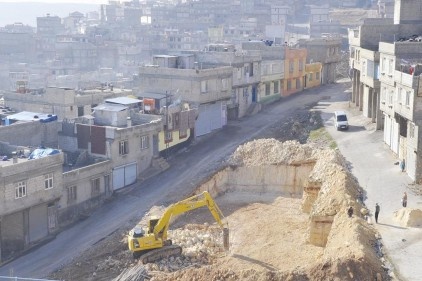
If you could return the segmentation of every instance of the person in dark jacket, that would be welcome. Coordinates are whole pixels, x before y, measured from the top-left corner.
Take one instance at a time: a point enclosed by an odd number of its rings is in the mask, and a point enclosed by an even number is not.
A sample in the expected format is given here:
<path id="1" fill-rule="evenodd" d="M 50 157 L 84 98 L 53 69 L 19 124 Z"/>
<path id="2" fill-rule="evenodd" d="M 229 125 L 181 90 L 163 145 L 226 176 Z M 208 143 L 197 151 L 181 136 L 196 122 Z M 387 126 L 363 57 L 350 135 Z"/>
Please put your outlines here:
<path id="1" fill-rule="evenodd" d="M 378 218 L 380 210 L 380 207 L 378 203 L 376 203 L 375 208 L 375 220 L 377 224 L 378 222 Z"/>

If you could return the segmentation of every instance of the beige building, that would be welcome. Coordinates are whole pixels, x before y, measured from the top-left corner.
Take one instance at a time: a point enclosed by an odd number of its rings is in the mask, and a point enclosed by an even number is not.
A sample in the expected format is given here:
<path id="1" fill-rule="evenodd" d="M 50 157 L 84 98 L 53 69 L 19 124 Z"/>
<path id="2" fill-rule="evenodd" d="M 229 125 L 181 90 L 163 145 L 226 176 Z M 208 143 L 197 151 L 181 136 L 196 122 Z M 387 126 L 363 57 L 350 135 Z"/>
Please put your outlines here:
<path id="1" fill-rule="evenodd" d="M 179 57 L 167 56 L 160 56 L 155 58 L 155 64 L 141 67 L 139 71 L 140 80 L 139 85 L 139 97 L 146 93 L 154 93 L 167 94 L 174 100 L 180 99 L 189 103 L 198 105 L 198 110 L 199 116 L 195 123 L 195 137 L 209 133 L 226 125 L 227 119 L 226 105 L 232 96 L 233 75 L 231 67 L 227 66 L 208 68 L 201 67 L 198 63 L 194 63 L 192 57 L 188 56 Z"/>
<path id="2" fill-rule="evenodd" d="M 123 105 L 105 103 L 101 104 L 94 108 L 93 115 L 79 118 L 72 121 L 67 121 L 63 123 L 63 128 L 59 136 L 59 145 L 63 150 L 69 154 L 82 151 L 93 157 L 107 159 L 111 162 L 100 169 L 102 171 L 94 173 L 94 177 L 99 178 L 101 189 L 100 193 L 109 193 L 134 183 L 141 177 L 142 173 L 152 166 L 153 158 L 158 156 L 158 135 L 163 129 L 161 116 L 136 113 L 136 112 Z"/>
<path id="3" fill-rule="evenodd" d="M 45 154 L 40 158 L 32 159 L 17 157 L 11 159 L 7 161 L 0 161 L 0 211 L 0 260 L 5 260 L 54 233 L 58 230 L 57 213 L 58 203 L 62 194 L 63 153 L 57 150 L 51 150 L 42 149 Z M 1 155 L 7 155 L 12 158 L 12 152 L 19 148 L 2 143 L 0 146 Z M 35 150 L 35 152 L 40 152 L 41 150 Z"/>
<path id="4" fill-rule="evenodd" d="M 9 92 L 4 94 L 5 105 L 17 111 L 27 111 L 54 114 L 58 116 L 58 120 L 70 119 L 78 117 L 92 113 L 92 108 L 101 103 L 108 98 L 127 96 L 132 94 L 132 90 L 121 89 L 110 87 L 104 87 L 101 89 L 97 89 L 80 91 L 76 91 L 72 89 L 64 88 L 57 88 L 54 87 L 43 90 L 22 94 L 21 93 Z"/>

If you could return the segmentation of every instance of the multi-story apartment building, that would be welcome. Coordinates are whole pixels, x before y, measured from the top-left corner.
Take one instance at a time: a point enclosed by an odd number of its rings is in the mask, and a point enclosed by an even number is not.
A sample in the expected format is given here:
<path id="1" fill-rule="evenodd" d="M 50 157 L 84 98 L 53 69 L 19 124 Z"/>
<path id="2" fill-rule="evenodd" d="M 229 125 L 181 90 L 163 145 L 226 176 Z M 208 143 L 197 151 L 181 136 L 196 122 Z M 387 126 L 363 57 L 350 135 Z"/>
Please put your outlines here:
<path id="1" fill-rule="evenodd" d="M 209 133 L 213 130 L 221 128 L 227 124 L 227 104 L 232 97 L 233 71 L 231 67 L 225 66 L 209 68 L 195 64 L 193 55 L 188 56 L 155 56 L 153 65 L 140 67 L 138 84 L 140 97 L 145 93 L 155 93 L 172 95 L 175 101 L 178 97 L 182 100 L 198 106 L 198 118 L 195 123 L 195 136 L 200 136 Z"/>
<path id="2" fill-rule="evenodd" d="M 261 82 L 261 63 L 262 61 L 261 52 L 256 50 L 235 50 L 235 46 L 231 44 L 209 44 L 206 50 L 201 52 L 196 53 L 197 62 L 204 67 L 208 68 L 215 67 L 230 67 L 232 70 L 233 83 L 231 88 L 227 90 L 232 93 L 230 102 L 227 105 L 229 119 L 235 119 L 240 118 L 246 115 L 248 110 L 250 110 L 254 108 L 259 100 L 259 86 Z"/>
<path id="3" fill-rule="evenodd" d="M 252 50 L 259 51 L 261 55 L 262 59 L 261 66 L 261 83 L 259 84 L 258 95 L 258 102 L 264 103 L 276 100 L 281 98 L 282 94 L 282 82 L 284 78 L 284 66 L 285 46 L 275 45 L 270 44 L 263 41 L 251 41 L 242 43 L 242 49 L 247 51 Z"/>
<path id="4" fill-rule="evenodd" d="M 306 60 L 308 64 L 319 62 L 322 64 L 321 79 L 321 84 L 334 83 L 337 79 L 337 68 L 341 60 L 341 38 L 337 36 L 327 36 L 319 38 L 303 39 L 299 40 L 299 47 L 307 49 L 307 55 Z"/>
<path id="5" fill-rule="evenodd" d="M 305 68 L 307 54 L 307 50 L 302 48 L 298 48 L 287 46 L 285 48 L 285 52 L 284 75 L 282 96 L 288 96 L 295 93 L 302 91 L 304 86 Z"/>
<path id="6" fill-rule="evenodd" d="M 420 67 L 422 60 L 422 48 L 420 44 L 421 38 L 417 34 L 422 34 L 422 15 L 417 11 L 420 7 L 420 1 L 395 1 L 394 19 L 366 19 L 364 24 L 357 29 L 350 30 L 349 39 L 351 51 L 352 81 L 352 101 L 362 110 L 364 115 L 371 118 L 377 122 L 377 128 L 384 128 L 384 141 L 398 157 L 406 161 L 406 170 L 409 176 L 416 181 L 420 181 L 422 161 L 420 148 L 419 144 L 421 137 L 418 133 L 422 118 L 419 113 L 420 102 L 419 98 L 420 92 L 418 85 L 421 72 Z"/>

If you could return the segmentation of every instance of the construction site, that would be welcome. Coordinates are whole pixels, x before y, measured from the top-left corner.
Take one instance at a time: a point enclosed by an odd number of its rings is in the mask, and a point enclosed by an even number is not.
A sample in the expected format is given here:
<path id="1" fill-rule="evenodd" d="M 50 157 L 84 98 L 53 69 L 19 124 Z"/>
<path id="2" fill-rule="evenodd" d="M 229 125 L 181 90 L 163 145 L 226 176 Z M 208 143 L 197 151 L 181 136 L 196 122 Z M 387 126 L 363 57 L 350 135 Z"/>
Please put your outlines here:
<path id="1" fill-rule="evenodd" d="M 168 206 L 154 206 L 142 218 L 127 222 L 126 226 L 99 242 L 72 262 L 49 276 L 54 279 L 65 280 L 205 280 L 383 280 L 390 280 L 383 256 L 380 238 L 367 216 L 368 212 L 362 202 L 362 192 L 356 179 L 350 172 L 347 163 L 323 128 L 318 114 L 314 112 L 302 112 L 289 121 L 271 129 L 264 138 L 251 141 L 239 146 L 215 174 L 205 180 L 193 191 L 192 195 L 208 192 L 224 215 L 222 219 L 229 229 L 229 248 L 224 250 L 223 231 L 207 208 L 200 208 L 185 213 L 172 219 L 167 235 L 174 245 L 180 245 L 183 253 L 146 264 L 134 258 L 128 248 L 128 233 L 136 225 L 145 225 L 151 216 L 161 216 Z M 353 207 L 353 215 L 347 212 Z"/>

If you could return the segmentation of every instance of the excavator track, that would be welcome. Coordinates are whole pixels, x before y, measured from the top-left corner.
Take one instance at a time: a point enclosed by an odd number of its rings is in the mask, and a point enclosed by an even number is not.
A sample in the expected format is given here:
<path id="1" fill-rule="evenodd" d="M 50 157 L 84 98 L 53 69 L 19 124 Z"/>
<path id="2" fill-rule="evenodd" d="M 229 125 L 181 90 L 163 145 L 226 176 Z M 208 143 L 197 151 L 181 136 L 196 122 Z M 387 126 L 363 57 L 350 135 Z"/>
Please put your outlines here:
<path id="1" fill-rule="evenodd" d="M 161 248 L 156 249 L 149 251 L 141 256 L 140 259 L 141 260 L 143 264 L 151 263 L 159 260 L 165 258 L 167 258 L 171 256 L 176 256 L 181 255 L 182 251 L 181 247 L 177 245 L 168 245 L 170 246 L 165 246 Z"/>

